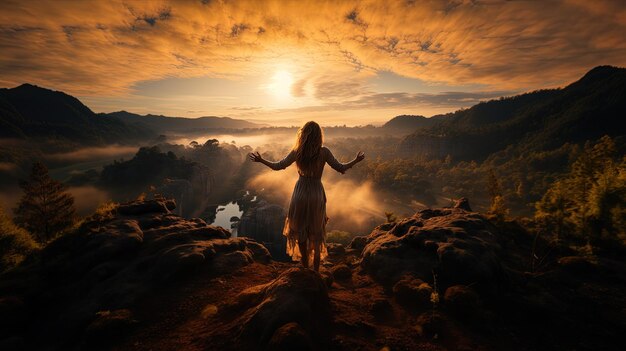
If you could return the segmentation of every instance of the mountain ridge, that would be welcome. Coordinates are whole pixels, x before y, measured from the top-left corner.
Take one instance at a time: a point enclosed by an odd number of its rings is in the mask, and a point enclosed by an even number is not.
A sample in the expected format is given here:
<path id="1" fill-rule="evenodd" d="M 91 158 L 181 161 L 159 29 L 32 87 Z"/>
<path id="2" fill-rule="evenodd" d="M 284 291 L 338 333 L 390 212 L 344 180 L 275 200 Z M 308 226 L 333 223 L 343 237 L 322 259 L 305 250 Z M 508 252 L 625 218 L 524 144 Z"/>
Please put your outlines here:
<path id="1" fill-rule="evenodd" d="M 382 128 L 403 130 L 410 129 L 414 130 L 419 128 L 432 127 L 446 118 L 446 115 L 439 115 L 430 117 L 426 117 L 421 115 L 399 115 L 392 118 L 382 125 Z"/>
<path id="2" fill-rule="evenodd" d="M 131 142 L 151 139 L 160 134 L 171 132 L 187 132 L 201 130 L 221 130 L 251 128 L 259 128 L 263 125 L 229 117 L 205 116 L 196 118 L 172 117 L 161 115 L 140 115 L 122 110 L 110 113 L 96 113 L 77 98 L 64 92 L 42 87 L 29 83 L 25 83 L 13 88 L 0 88 L 0 138 L 51 138 L 90 145 Z"/>
<path id="3" fill-rule="evenodd" d="M 615 137 L 626 135 L 626 124 L 622 121 L 626 111 L 626 69 L 609 66 L 597 66 L 578 80 L 562 88 L 539 90 L 509 97 L 482 102 L 469 108 L 437 117 L 447 117 L 434 126 L 417 130 L 403 139 L 398 148 L 399 154 L 406 156 L 420 154 L 443 158 L 449 155 L 457 159 L 483 159 L 510 146 L 523 151 L 554 149 L 566 143 L 578 143 L 598 139 L 604 135 Z"/>
<path id="4" fill-rule="evenodd" d="M 229 117 L 211 116 L 204 116 L 193 118 L 180 117 L 150 114 L 142 115 L 122 110 L 117 112 L 105 113 L 101 113 L 100 115 L 117 118 L 132 125 L 142 126 L 153 130 L 158 133 L 177 132 L 184 132 L 195 131 L 198 129 L 232 129 L 255 128 L 263 127 L 262 125 L 242 120 Z"/>
<path id="5" fill-rule="evenodd" d="M 14 88 L 0 88 L 0 126 L 4 127 L 0 132 L 0 137 L 19 138 L 51 138 L 82 143 L 87 145 L 102 144 L 117 142 L 127 142 L 145 139 L 151 136 L 151 132 L 135 126 L 130 126 L 116 118 L 105 118 L 95 113 L 77 98 L 65 93 L 26 83 Z"/>

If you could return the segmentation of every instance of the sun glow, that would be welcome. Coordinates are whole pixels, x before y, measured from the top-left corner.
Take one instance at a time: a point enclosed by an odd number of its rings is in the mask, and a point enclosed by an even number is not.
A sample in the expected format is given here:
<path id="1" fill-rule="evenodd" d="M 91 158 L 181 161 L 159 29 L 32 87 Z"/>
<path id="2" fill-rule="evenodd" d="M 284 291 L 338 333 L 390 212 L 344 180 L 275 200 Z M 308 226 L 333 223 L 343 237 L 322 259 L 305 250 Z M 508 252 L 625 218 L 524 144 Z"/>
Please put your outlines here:
<path id="1" fill-rule="evenodd" d="M 293 77 L 290 72 L 284 70 L 280 70 L 275 73 L 272 78 L 272 82 L 268 85 L 268 89 L 271 93 L 277 97 L 284 98 L 291 97 L 291 89 L 293 82 Z"/>

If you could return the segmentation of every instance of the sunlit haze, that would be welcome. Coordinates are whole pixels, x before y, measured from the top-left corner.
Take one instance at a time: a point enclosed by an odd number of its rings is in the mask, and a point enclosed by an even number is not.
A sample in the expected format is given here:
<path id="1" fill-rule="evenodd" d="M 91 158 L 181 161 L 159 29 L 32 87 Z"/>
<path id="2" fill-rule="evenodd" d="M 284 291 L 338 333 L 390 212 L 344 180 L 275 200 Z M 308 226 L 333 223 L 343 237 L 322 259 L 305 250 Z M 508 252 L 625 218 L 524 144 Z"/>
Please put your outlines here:
<path id="1" fill-rule="evenodd" d="M 291 74 L 286 71 L 282 70 L 275 73 L 271 80 L 271 84 L 268 85 L 268 90 L 273 94 L 281 98 L 287 98 L 291 97 L 291 89 L 293 82 L 293 78 Z"/>

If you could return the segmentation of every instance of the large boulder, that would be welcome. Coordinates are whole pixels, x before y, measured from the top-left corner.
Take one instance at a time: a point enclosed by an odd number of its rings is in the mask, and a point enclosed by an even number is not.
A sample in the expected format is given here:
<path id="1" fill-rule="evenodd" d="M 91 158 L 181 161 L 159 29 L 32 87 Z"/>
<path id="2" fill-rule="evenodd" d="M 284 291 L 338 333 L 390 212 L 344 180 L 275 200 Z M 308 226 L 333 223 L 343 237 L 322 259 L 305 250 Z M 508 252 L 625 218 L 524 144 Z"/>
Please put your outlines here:
<path id="1" fill-rule="evenodd" d="M 248 307 L 241 317 L 240 342 L 261 350 L 269 343 L 274 349 L 280 349 L 292 339 L 303 340 L 313 339 L 318 347 L 325 343 L 329 337 L 329 327 L 331 319 L 330 310 L 330 302 L 325 282 L 320 274 L 310 269 L 298 268 L 292 268 L 285 271 L 270 283 L 249 288 L 240 294 L 239 299 L 241 307 Z M 302 347 L 309 347 L 305 343 Z"/>
<path id="2" fill-rule="evenodd" d="M 392 225 L 388 224 L 377 227 L 367 238 L 367 242 L 362 254 L 362 269 L 384 284 L 393 284 L 406 274 L 433 284 L 436 279 L 439 288 L 460 284 L 465 285 L 473 284 L 477 289 L 492 289 L 502 280 L 503 272 L 497 255 L 501 249 L 496 236 L 497 229 L 482 215 L 459 208 L 424 209 L 411 217 L 403 219 Z"/>
<path id="3" fill-rule="evenodd" d="M 421 280 L 410 277 L 405 277 L 396 283 L 393 288 L 394 296 L 398 303 L 403 306 L 412 310 L 421 310 L 432 307 L 433 303 L 432 298 L 433 290 L 431 286 Z"/>

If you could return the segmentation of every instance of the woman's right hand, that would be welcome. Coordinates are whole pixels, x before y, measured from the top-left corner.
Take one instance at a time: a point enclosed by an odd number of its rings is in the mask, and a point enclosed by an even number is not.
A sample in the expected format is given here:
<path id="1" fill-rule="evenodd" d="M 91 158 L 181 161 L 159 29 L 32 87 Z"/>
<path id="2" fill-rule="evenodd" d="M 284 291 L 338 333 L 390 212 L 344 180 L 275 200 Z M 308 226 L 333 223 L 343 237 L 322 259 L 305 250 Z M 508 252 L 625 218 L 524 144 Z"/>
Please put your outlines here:
<path id="1" fill-rule="evenodd" d="M 254 162 L 261 162 L 262 160 L 262 158 L 259 152 L 252 152 L 254 153 L 249 153 L 248 156 L 249 159 Z"/>

